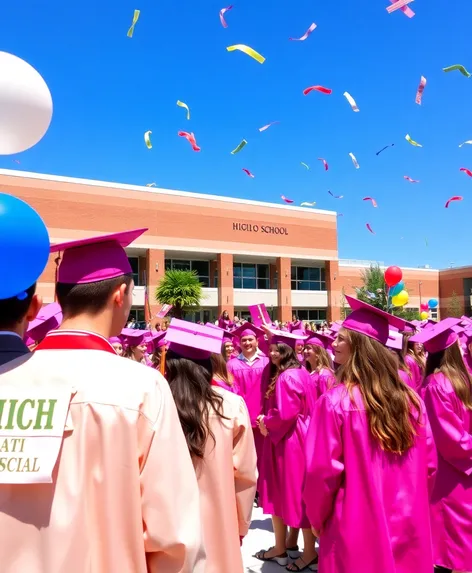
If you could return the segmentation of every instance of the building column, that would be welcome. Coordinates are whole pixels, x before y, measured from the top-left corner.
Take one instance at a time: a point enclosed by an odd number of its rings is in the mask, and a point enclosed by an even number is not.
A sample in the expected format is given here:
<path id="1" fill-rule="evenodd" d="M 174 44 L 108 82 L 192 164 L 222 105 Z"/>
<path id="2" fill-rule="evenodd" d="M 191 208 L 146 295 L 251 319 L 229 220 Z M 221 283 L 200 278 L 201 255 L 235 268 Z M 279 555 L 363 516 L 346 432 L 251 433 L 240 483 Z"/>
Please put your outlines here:
<path id="1" fill-rule="evenodd" d="M 225 309 L 227 311 L 231 319 L 234 317 L 234 300 L 233 277 L 233 254 L 218 254 L 217 257 L 218 287 L 218 316 L 220 316 Z"/>
<path id="2" fill-rule="evenodd" d="M 209 265 L 209 279 L 210 283 L 209 286 L 210 288 L 214 288 L 215 284 L 215 274 L 217 270 L 217 261 L 215 260 L 210 260 Z"/>
<path id="3" fill-rule="evenodd" d="M 279 257 L 276 261 L 276 267 L 278 279 L 277 287 L 278 297 L 278 320 L 282 322 L 287 322 L 291 321 L 292 313 L 291 290 L 291 258 Z"/>
<path id="4" fill-rule="evenodd" d="M 328 295 L 328 299 L 327 320 L 333 322 L 341 319 L 342 292 L 341 291 L 339 277 L 339 264 L 337 260 L 335 261 L 325 261 L 325 272 L 326 288 Z"/>
<path id="5" fill-rule="evenodd" d="M 156 315 L 162 307 L 155 299 L 155 290 L 165 273 L 165 251 L 160 249 L 148 249 L 146 253 L 146 283 L 149 300 L 149 304 L 145 306 L 145 316 L 146 322 L 150 321 L 153 328 L 156 323 L 161 321 L 161 319 L 156 319 Z"/>

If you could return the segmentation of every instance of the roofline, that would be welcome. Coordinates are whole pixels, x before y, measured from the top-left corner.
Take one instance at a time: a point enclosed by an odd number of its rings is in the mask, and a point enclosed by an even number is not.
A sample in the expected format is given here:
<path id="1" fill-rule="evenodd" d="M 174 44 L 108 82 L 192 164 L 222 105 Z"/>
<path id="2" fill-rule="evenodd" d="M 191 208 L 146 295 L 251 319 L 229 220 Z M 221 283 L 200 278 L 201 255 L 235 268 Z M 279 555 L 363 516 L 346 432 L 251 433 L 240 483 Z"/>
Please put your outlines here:
<path id="1" fill-rule="evenodd" d="M 0 175 L 15 177 L 27 178 L 66 183 L 71 183 L 79 185 L 87 185 L 108 188 L 118 188 L 124 190 L 154 193 L 158 193 L 166 195 L 213 200 L 217 201 L 247 205 L 268 207 L 276 209 L 288 209 L 306 213 L 308 212 L 318 214 L 337 216 L 337 212 L 325 210 L 308 208 L 296 206 L 281 205 L 265 202 L 213 195 L 193 192 L 172 190 L 160 188 L 109 182 L 45 174 L 6 169 L 0 169 Z"/>
<path id="2" fill-rule="evenodd" d="M 456 271 L 460 271 L 466 269 L 471 269 L 472 271 L 472 264 L 470 264 L 468 265 L 456 267 L 450 267 L 442 269 L 440 269 L 440 272 Z"/>
<path id="3" fill-rule="evenodd" d="M 353 268 L 369 268 L 373 264 L 377 264 L 373 262 L 369 263 L 360 264 L 348 263 L 344 263 L 341 258 L 339 261 L 339 266 Z M 401 266 L 401 269 L 407 271 L 414 271 L 435 272 L 439 272 L 439 269 L 428 268 L 416 267 L 405 267 Z M 379 269 L 386 269 L 391 265 L 379 265 Z"/>

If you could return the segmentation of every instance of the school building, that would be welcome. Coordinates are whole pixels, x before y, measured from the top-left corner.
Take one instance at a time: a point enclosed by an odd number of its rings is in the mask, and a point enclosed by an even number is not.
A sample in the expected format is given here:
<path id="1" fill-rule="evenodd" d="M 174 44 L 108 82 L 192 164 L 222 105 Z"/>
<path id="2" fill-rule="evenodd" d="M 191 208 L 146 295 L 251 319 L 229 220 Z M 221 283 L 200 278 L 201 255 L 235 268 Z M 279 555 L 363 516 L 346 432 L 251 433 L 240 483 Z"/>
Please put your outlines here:
<path id="1" fill-rule="evenodd" d="M 338 258 L 337 212 L 282 205 L 204 194 L 8 170 L 0 170 L 0 189 L 26 201 L 38 211 L 47 225 L 53 243 L 147 226 L 150 230 L 127 249 L 134 273 L 135 284 L 133 312 L 138 320 L 154 320 L 160 306 L 154 299 L 154 292 L 166 269 L 194 269 L 204 286 L 204 299 L 200 310 L 187 318 L 213 321 L 224 309 L 231 315 L 247 315 L 248 304 L 264 303 L 272 317 L 287 322 L 295 312 L 301 319 L 315 321 L 340 319 L 344 294 L 355 294 L 355 287 L 361 285 L 360 272 L 371 264 L 367 261 L 349 261 Z M 456 305 L 458 300 L 464 313 L 470 314 L 472 287 L 472 267 L 441 271 L 428 268 L 402 268 L 410 299 L 408 307 L 419 309 L 421 303 L 433 298 L 440 299 L 440 315 L 446 317 L 452 300 Z M 57 255 L 52 255 L 47 267 L 39 281 L 38 290 L 46 302 L 53 302 Z M 145 304 L 147 289 L 149 304 Z"/>

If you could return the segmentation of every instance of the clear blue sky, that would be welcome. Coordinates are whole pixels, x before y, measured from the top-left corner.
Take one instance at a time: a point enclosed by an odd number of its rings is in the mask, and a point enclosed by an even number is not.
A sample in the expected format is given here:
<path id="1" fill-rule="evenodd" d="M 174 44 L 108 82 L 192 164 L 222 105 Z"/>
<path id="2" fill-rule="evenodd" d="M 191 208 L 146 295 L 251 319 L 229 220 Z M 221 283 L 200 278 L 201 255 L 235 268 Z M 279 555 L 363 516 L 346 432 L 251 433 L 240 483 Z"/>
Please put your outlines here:
<path id="1" fill-rule="evenodd" d="M 413 2 L 414 18 L 386 11 L 388 0 L 272 1 L 234 0 L 234 8 L 226 14 L 228 29 L 222 27 L 217 13 L 232 0 L 179 1 L 145 0 L 96 0 L 35 2 L 21 0 L 2 4 L 0 16 L 3 23 L 0 49 L 21 56 L 39 70 L 51 88 L 55 109 L 50 131 L 36 147 L 18 156 L 21 166 L 8 157 L 0 157 L 0 167 L 133 184 L 156 182 L 159 187 L 223 195 L 280 203 L 281 193 L 299 202 L 316 200 L 318 208 L 342 211 L 344 217 L 339 218 L 339 257 L 379 260 L 406 267 L 427 264 L 437 267 L 472 264 L 470 245 L 472 179 L 459 172 L 460 167 L 472 168 L 472 145 L 459 148 L 457 144 L 472 138 L 472 81 L 458 72 L 444 73 L 442 68 L 459 62 L 472 71 L 472 45 L 470 41 L 472 3 L 462 0 Z M 245 43 L 267 57 L 263 66 L 241 52 L 227 53 L 226 46 Z M 193 131 L 203 151 L 194 153 L 187 141 L 177 136 L 177 130 Z M 428 78 L 422 106 L 415 105 L 415 95 L 421 74 Z M 330 96 L 314 92 L 305 97 L 302 89 L 317 84 L 334 89 Z M 289 42 L 288 37 L 300 37 L 313 21 L 319 26 L 305 42 Z M 126 36 L 135 9 L 142 10 L 132 40 Z M 353 113 L 342 92 L 351 92 L 361 111 Z M 191 106 L 191 121 L 186 121 L 185 110 L 175 106 L 178 98 Z M 142 136 L 146 130 L 152 130 L 153 150 L 147 150 Z M 249 143 L 236 157 L 229 153 L 244 137 Z M 463 195 L 465 201 L 443 208 L 451 195 Z M 406 133 L 425 147 L 416 149 L 404 140 Z M 281 123 L 260 134 L 257 128 L 276 120 Z M 361 168 L 355 171 L 348 153 L 355 153 Z M 380 207 L 362 201 L 363 196 L 374 196 Z M 330 171 L 325 172 L 317 157 L 327 158 Z M 406 183 L 404 174 L 422 181 L 417 185 Z M 393 142 L 395 146 L 376 156 L 375 152 Z M 328 188 L 345 199 L 336 200 L 328 195 Z M 242 167 L 254 172 L 255 180 L 244 175 Z M 369 221 L 377 235 L 371 235 L 364 226 Z M 303 161 L 311 167 L 310 172 L 299 164 Z"/>

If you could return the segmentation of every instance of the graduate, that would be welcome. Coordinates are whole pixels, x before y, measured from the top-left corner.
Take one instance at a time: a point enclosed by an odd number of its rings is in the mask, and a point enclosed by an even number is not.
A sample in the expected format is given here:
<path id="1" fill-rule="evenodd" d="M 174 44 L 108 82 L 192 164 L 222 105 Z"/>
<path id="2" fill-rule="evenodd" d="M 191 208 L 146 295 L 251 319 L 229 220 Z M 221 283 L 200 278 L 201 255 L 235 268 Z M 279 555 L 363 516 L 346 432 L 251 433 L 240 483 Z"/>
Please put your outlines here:
<path id="1" fill-rule="evenodd" d="M 43 305 L 36 318 L 29 323 L 26 332 L 25 341 L 28 346 L 35 345 L 42 341 L 48 332 L 59 327 L 63 318 L 61 307 L 57 302 Z"/>
<path id="2" fill-rule="evenodd" d="M 431 510 L 433 541 L 433 553 L 435 565 L 451 569 L 455 572 L 472 572 L 472 379 L 463 362 L 458 342 L 458 335 L 455 327 L 461 319 L 447 318 L 428 330 L 414 336 L 411 341 L 422 343 L 428 353 L 423 394 L 425 403 L 438 452 L 438 470 L 431 502 Z"/>
<path id="3" fill-rule="evenodd" d="M 179 320 L 174 318 L 171 322 L 166 336 L 169 346 L 166 356 L 165 372 L 175 401 L 197 476 L 200 492 L 202 525 L 207 557 L 204 573 L 244 573 L 240 545 L 249 528 L 257 481 L 256 454 L 249 413 L 243 399 L 235 394 L 212 384 L 212 357 L 220 350 L 223 333 L 212 328 Z"/>
<path id="4" fill-rule="evenodd" d="M 389 336 L 389 325 L 401 330 L 403 321 L 359 300 L 345 296 L 353 311 L 345 320 L 333 345 L 336 363 L 340 365 L 337 374 L 339 383 L 321 396 L 316 403 L 306 442 L 307 467 L 304 495 L 309 521 L 320 540 L 319 570 L 325 573 L 433 573 L 432 543 L 430 525 L 429 496 L 437 466 L 437 456 L 424 406 L 416 393 L 402 382 L 398 374 L 396 360 L 384 346 Z"/>
<path id="5" fill-rule="evenodd" d="M 131 360 L 147 366 L 153 366 L 150 360 L 147 356 L 147 339 L 148 331 L 140 330 L 135 329 L 125 335 L 125 343 L 126 347 L 122 356 Z"/>
<path id="6" fill-rule="evenodd" d="M 331 336 L 308 331 L 303 350 L 306 368 L 310 374 L 314 387 L 314 402 L 329 389 L 336 384 L 336 380 L 333 369 L 332 361 L 328 352 L 334 340 Z"/>
<path id="7" fill-rule="evenodd" d="M 118 356 L 123 356 L 124 351 L 123 346 L 123 344 L 121 338 L 117 337 L 112 337 L 108 339 L 111 345 L 115 351 Z"/>
<path id="8" fill-rule="evenodd" d="M 30 428 L 20 445 L 3 441 L 0 465 L 8 470 L 0 472 L 0 525 L 1 529 L 0 556 L 2 573 L 83 573 L 87 571 L 149 573 L 202 572 L 204 564 L 200 532 L 200 512 L 198 486 L 174 402 L 168 384 L 159 373 L 136 362 L 118 357 L 108 339 L 119 334 L 129 314 L 133 298 L 132 269 L 124 249 L 145 231 L 141 229 L 53 245 L 50 251 L 62 253 L 55 293 L 64 314 L 60 329 L 49 332 L 32 356 L 19 358 L 0 369 L 0 395 L 11 397 L 8 415 L 17 426 L 11 433 L 17 442 L 23 428 Z M 41 431 L 31 444 L 28 440 L 35 427 Z M 5 424 L 6 404 L 0 414 L 0 424 Z"/>
<path id="9" fill-rule="evenodd" d="M 261 467 L 260 492 L 261 505 L 265 513 L 272 515 L 275 538 L 275 546 L 258 552 L 254 556 L 263 561 L 274 561 L 286 567 L 288 571 L 302 571 L 309 568 L 315 568 L 318 560 L 315 548 L 315 538 L 311 531 L 302 496 L 305 473 L 305 439 L 310 419 L 310 397 L 312 382 L 307 371 L 300 363 L 295 352 L 296 342 L 300 335 L 271 330 L 270 349 L 270 380 L 265 394 L 264 413 L 258 419 L 261 433 L 265 436 Z M 295 547 L 287 547 L 287 527 L 303 530 L 304 550 L 300 557 L 288 566 L 288 550 Z"/>
<path id="10" fill-rule="evenodd" d="M 210 358 L 212 367 L 212 385 L 221 387 L 230 392 L 237 394 L 239 393 L 237 385 L 235 384 L 233 375 L 228 371 L 226 362 L 221 353 L 212 353 Z"/>

